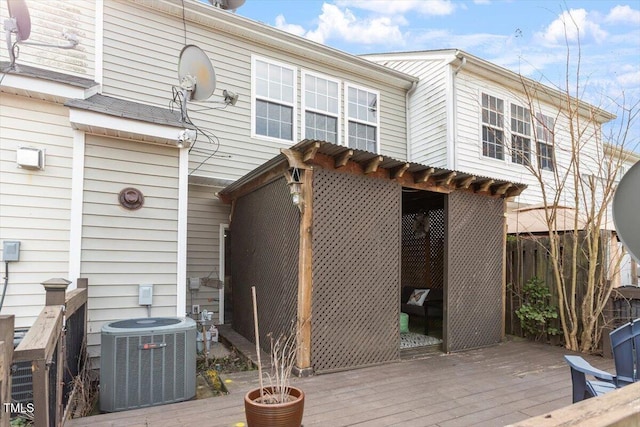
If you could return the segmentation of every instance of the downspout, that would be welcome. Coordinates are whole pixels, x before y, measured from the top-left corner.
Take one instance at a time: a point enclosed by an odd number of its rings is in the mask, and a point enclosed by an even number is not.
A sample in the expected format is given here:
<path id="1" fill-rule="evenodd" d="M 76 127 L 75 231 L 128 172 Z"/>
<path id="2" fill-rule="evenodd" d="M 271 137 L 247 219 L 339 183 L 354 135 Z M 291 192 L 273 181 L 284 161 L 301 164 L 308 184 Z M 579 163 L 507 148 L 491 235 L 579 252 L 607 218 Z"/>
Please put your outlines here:
<path id="1" fill-rule="evenodd" d="M 456 51 L 456 58 L 461 59 L 461 62 L 453 72 L 452 85 L 452 118 L 451 135 L 452 141 L 450 146 L 451 152 L 451 169 L 456 170 L 458 169 L 456 147 L 458 137 L 457 120 L 457 100 L 456 77 L 461 70 L 466 64 L 466 57 L 464 57 L 460 51 Z"/>
<path id="2" fill-rule="evenodd" d="M 407 161 L 414 161 L 413 156 L 413 143 L 411 139 L 411 135 L 410 102 L 410 97 L 415 91 L 417 87 L 418 81 L 414 81 L 409 89 L 406 93 L 405 98 L 405 113 L 406 119 L 407 157 Z"/>

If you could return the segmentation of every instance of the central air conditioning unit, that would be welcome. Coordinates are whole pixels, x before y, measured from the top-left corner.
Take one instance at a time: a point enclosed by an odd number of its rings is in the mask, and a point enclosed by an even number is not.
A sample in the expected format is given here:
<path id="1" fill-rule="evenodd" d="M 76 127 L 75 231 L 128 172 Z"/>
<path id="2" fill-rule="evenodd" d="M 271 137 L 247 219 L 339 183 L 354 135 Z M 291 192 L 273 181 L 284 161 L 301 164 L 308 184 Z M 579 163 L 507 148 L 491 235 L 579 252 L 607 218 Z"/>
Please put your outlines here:
<path id="1" fill-rule="evenodd" d="M 112 412 L 177 402 L 193 398 L 196 393 L 196 322 L 190 318 L 160 317 L 122 320 L 109 323 L 103 326 L 101 332 L 100 411 Z"/>

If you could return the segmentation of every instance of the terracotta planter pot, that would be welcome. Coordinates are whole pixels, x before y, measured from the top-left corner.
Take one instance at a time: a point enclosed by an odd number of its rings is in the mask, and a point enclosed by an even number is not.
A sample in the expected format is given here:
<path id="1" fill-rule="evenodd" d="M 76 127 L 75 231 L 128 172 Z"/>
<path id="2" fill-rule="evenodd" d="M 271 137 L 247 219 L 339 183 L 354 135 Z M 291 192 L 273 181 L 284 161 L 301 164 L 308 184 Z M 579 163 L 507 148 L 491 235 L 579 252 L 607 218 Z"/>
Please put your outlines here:
<path id="1" fill-rule="evenodd" d="M 270 404 L 258 403 L 255 400 L 260 398 L 260 388 L 254 389 L 246 394 L 244 399 L 245 405 L 245 410 L 248 427 L 301 427 L 304 407 L 304 394 L 302 390 L 294 387 L 290 387 L 290 395 L 294 400 L 284 403 Z M 269 391 L 271 387 L 264 387 Z"/>

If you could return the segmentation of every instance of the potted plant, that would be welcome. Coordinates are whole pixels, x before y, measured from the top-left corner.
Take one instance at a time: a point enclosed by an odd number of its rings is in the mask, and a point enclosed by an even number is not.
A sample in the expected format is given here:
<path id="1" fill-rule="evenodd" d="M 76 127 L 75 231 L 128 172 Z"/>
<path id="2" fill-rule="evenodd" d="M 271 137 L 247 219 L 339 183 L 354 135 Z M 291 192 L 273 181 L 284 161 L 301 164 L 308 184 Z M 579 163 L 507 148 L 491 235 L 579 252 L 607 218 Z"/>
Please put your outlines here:
<path id="1" fill-rule="evenodd" d="M 276 339 L 271 338 L 271 374 L 263 375 L 260 353 L 259 336 L 255 287 L 252 287 L 256 349 L 258 357 L 258 365 L 260 386 L 249 391 L 244 397 L 245 411 L 248 427 L 301 427 L 304 407 L 304 392 L 300 389 L 289 385 L 295 361 L 297 344 L 297 337 L 296 333 L 285 336 L 281 336 Z M 264 376 L 267 380 L 265 385 Z"/>

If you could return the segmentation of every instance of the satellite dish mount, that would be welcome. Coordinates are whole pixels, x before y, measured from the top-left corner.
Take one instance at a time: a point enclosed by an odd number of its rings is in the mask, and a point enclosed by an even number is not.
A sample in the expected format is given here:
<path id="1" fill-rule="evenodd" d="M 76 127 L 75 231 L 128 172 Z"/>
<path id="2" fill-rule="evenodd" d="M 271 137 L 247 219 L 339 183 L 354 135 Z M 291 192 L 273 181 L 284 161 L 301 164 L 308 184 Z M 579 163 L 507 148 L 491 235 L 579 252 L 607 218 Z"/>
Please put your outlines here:
<path id="1" fill-rule="evenodd" d="M 78 43 L 78 39 L 75 34 L 66 32 L 62 35 L 67 41 L 66 43 L 57 45 L 32 42 L 27 41 L 30 35 L 31 29 L 31 23 L 28 9 L 25 0 L 7 0 L 7 5 L 10 18 L 4 20 L 5 38 L 10 60 L 10 65 L 7 70 L 15 70 L 16 48 L 20 45 L 26 45 L 57 48 L 64 49 L 72 49 L 76 47 Z M 13 39 L 15 34 L 15 42 Z"/>

